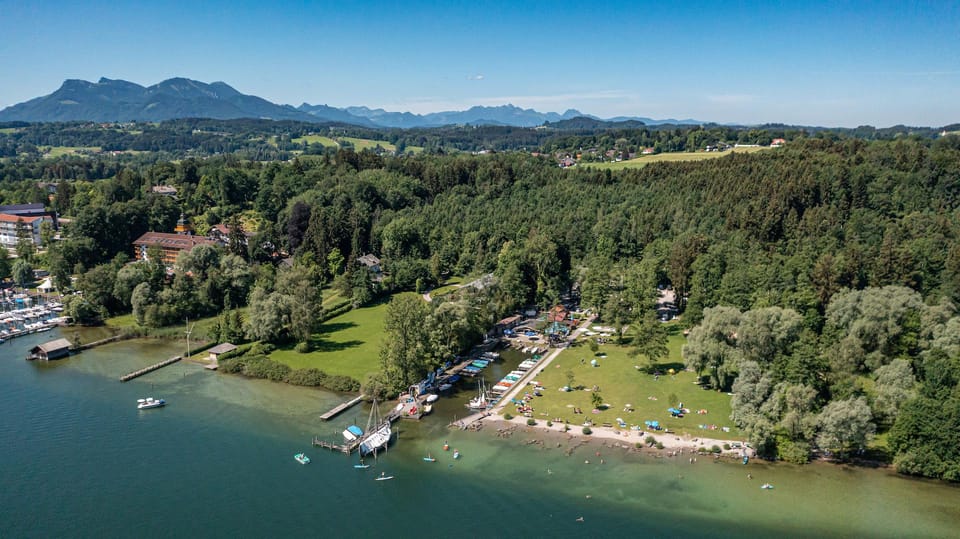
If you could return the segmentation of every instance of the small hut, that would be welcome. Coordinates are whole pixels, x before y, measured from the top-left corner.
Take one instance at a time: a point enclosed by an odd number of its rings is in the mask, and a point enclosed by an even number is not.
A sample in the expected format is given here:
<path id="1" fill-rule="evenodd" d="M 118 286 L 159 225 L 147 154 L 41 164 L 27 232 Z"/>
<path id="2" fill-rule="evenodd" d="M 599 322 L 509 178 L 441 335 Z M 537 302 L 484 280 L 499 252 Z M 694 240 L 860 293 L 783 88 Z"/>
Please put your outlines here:
<path id="1" fill-rule="evenodd" d="M 58 359 L 69 355 L 72 344 L 69 340 L 63 338 L 41 344 L 34 347 L 30 350 L 30 355 L 27 359 L 36 360 L 47 360 Z"/>
<path id="2" fill-rule="evenodd" d="M 209 361 L 218 362 L 219 356 L 237 349 L 238 347 L 231 343 L 223 343 L 209 349 L 208 352 L 209 356 L 208 357 Z"/>

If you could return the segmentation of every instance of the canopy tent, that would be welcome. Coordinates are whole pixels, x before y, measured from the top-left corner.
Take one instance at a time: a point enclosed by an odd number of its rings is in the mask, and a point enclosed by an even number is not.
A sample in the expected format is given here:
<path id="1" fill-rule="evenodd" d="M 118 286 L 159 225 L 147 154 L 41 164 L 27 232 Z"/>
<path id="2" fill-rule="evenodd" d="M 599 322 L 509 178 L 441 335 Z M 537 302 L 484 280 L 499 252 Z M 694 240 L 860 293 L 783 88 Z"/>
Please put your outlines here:
<path id="1" fill-rule="evenodd" d="M 43 293 L 48 293 L 54 289 L 51 278 L 48 277 L 36 288 Z"/>

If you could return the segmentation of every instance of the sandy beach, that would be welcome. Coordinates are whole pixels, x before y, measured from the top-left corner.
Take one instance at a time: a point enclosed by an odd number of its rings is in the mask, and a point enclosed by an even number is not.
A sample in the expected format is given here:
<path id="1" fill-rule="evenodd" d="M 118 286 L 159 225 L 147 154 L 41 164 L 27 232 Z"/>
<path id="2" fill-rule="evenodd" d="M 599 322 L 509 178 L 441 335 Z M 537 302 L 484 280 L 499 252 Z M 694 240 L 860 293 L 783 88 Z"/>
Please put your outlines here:
<path id="1" fill-rule="evenodd" d="M 632 447 L 637 443 L 645 444 L 646 436 L 653 436 L 656 441 L 662 444 L 663 451 L 674 452 L 681 450 L 693 452 L 700 450 L 709 450 L 715 445 L 721 448 L 726 444 L 732 444 L 736 442 L 729 440 L 724 440 L 673 433 L 667 433 L 652 431 L 622 431 L 612 428 L 597 426 L 591 427 L 591 435 L 583 435 L 581 426 L 570 425 L 570 430 L 565 432 L 564 425 L 555 423 L 548 427 L 546 421 L 539 419 L 536 426 L 527 425 L 527 417 L 514 417 L 509 420 L 497 415 L 482 417 L 482 422 L 485 428 L 504 429 L 516 428 L 525 429 L 530 432 L 541 432 L 576 437 L 586 440 L 594 440 L 610 442 L 620 442 Z M 728 456 L 741 457 L 741 449 L 731 449 L 722 452 Z M 754 451 L 748 448 L 746 453 L 753 458 Z"/>

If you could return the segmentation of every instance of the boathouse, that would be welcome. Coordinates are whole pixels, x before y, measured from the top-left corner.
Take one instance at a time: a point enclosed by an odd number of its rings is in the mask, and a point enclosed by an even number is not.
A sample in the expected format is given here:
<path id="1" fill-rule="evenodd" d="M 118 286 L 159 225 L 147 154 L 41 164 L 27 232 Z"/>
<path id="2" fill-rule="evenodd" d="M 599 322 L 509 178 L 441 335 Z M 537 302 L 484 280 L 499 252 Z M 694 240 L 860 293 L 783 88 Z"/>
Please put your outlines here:
<path id="1" fill-rule="evenodd" d="M 30 355 L 29 359 L 34 359 L 47 360 L 58 359 L 69 355 L 72 344 L 69 340 L 63 338 L 41 344 L 34 347 L 30 350 Z"/>
<path id="2" fill-rule="evenodd" d="M 223 343 L 217 345 L 213 347 L 208 350 L 208 359 L 211 361 L 218 362 L 219 356 L 237 349 L 238 347 L 231 343 Z"/>

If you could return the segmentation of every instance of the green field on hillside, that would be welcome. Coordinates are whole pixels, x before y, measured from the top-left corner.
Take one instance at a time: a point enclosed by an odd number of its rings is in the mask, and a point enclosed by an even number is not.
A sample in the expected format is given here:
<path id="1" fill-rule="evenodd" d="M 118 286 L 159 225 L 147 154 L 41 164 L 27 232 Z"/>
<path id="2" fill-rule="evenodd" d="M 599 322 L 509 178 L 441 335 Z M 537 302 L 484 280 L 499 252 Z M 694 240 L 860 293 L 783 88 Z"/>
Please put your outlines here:
<path id="1" fill-rule="evenodd" d="M 292 139 L 291 142 L 301 144 L 305 143 L 309 144 L 318 143 L 326 147 L 339 147 L 339 144 L 333 139 L 327 136 L 315 135 L 305 135 L 305 136 Z"/>
<path id="2" fill-rule="evenodd" d="M 637 157 L 626 161 L 597 163 L 585 163 L 581 166 L 603 169 L 618 170 L 629 168 L 639 168 L 655 162 L 671 162 L 698 161 L 723 157 L 732 153 L 751 153 L 763 150 L 769 149 L 769 147 L 748 147 L 746 148 L 737 148 L 721 152 L 684 152 L 664 153 Z"/>
<path id="3" fill-rule="evenodd" d="M 88 153 L 101 152 L 101 147 L 74 147 L 52 146 L 50 147 L 42 147 L 41 149 L 46 155 L 46 157 L 54 158 L 66 155 L 76 155 L 84 152 Z"/>

